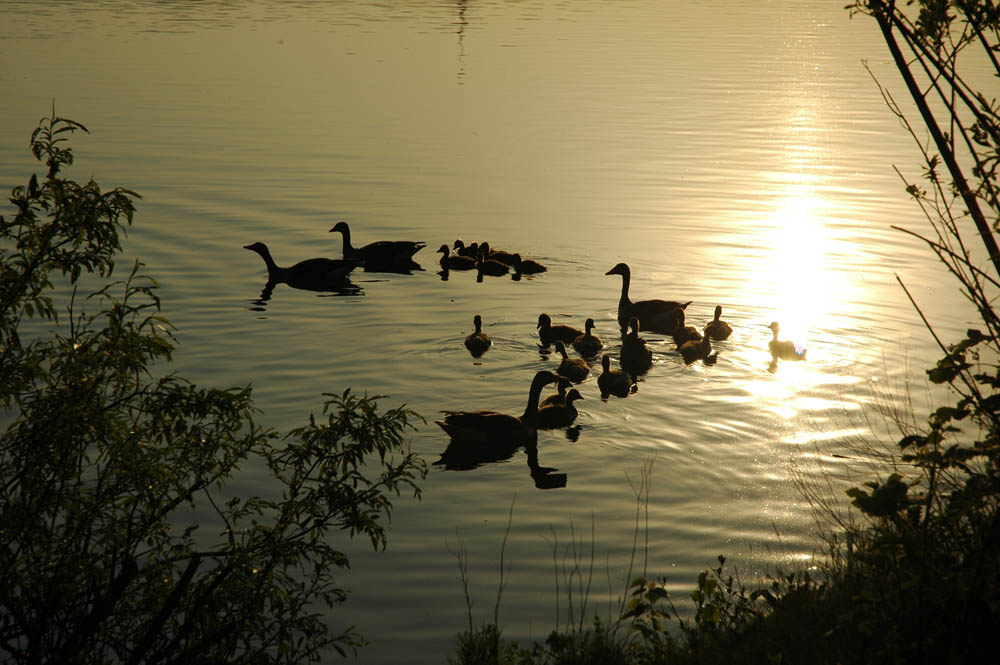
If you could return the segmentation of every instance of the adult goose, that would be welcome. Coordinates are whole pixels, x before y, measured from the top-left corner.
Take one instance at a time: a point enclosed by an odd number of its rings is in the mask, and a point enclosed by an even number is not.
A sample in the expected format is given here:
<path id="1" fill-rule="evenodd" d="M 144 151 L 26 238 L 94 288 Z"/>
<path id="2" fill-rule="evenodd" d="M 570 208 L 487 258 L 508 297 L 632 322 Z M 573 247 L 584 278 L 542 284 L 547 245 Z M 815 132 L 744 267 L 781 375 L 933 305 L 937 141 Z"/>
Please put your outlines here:
<path id="1" fill-rule="evenodd" d="M 579 383 L 583 381 L 589 373 L 590 369 L 588 364 L 582 359 L 578 358 L 570 358 L 567 353 L 565 345 L 562 341 L 556 341 L 555 346 L 558 353 L 562 356 L 562 360 L 557 371 L 558 374 L 567 378 L 575 383 Z"/>
<path id="2" fill-rule="evenodd" d="M 389 265 L 409 264 L 413 262 L 413 255 L 425 246 L 425 242 L 405 241 L 380 241 L 356 248 L 352 246 L 350 229 L 348 223 L 340 220 L 329 232 L 340 232 L 343 236 L 343 255 L 345 259 L 359 259 L 364 261 L 366 269 Z"/>
<path id="3" fill-rule="evenodd" d="M 515 266 L 515 260 L 516 254 L 500 250 L 496 250 L 492 249 L 488 242 L 484 242 L 479 245 L 479 250 L 483 252 L 486 256 L 489 259 L 497 261 L 511 267 Z"/>
<path id="4" fill-rule="evenodd" d="M 602 359 L 603 372 L 598 378 L 598 386 L 601 392 L 602 399 L 612 395 L 619 397 L 627 397 L 631 391 L 633 381 L 626 372 L 618 370 L 611 369 L 611 356 L 605 353 Z"/>
<path id="5" fill-rule="evenodd" d="M 732 328 L 729 323 L 721 320 L 722 306 L 716 306 L 713 320 L 706 325 L 704 329 L 706 335 L 717 341 L 725 340 L 732 334 Z"/>
<path id="6" fill-rule="evenodd" d="M 656 299 L 633 302 L 629 299 L 630 275 L 630 267 L 625 263 L 619 263 L 606 273 L 606 275 L 620 275 L 622 279 L 622 286 L 618 309 L 618 320 L 623 332 L 626 328 L 629 320 L 633 316 L 640 320 L 641 329 L 666 334 L 672 334 L 671 319 L 669 315 L 676 308 L 685 309 L 692 301 L 683 303 Z"/>
<path id="7" fill-rule="evenodd" d="M 690 365 L 698 360 L 702 360 L 707 364 L 714 364 L 716 358 L 712 352 L 710 336 L 706 335 L 700 339 L 687 341 L 680 346 L 679 350 L 686 364 Z"/>
<path id="8" fill-rule="evenodd" d="M 531 259 L 523 259 L 519 254 L 515 253 L 513 267 L 516 275 L 529 274 L 536 274 L 546 272 L 547 267 Z"/>
<path id="9" fill-rule="evenodd" d="M 453 245 L 454 252 L 461 256 L 468 257 L 474 260 L 476 258 L 478 251 L 478 243 L 474 242 L 467 246 L 464 243 L 461 239 L 456 239 Z"/>
<path id="10" fill-rule="evenodd" d="M 772 330 L 772 338 L 769 343 L 769 350 L 774 360 L 782 359 L 787 360 L 804 360 L 806 356 L 806 349 L 790 340 L 781 340 L 778 338 L 780 327 L 778 322 L 774 321 L 767 326 Z"/>
<path id="11" fill-rule="evenodd" d="M 485 353 L 489 349 L 492 344 L 490 337 L 481 330 L 482 324 L 481 315 L 477 314 L 474 317 L 474 323 L 475 331 L 467 336 L 464 343 L 466 347 L 473 356 L 477 358 Z"/>
<path id="12" fill-rule="evenodd" d="M 578 415 L 578 410 L 572 403 L 583 398 L 580 392 L 574 388 L 567 393 L 564 403 L 560 404 L 552 404 L 541 407 L 538 413 L 538 427 L 541 429 L 550 429 L 570 426 Z"/>
<path id="13" fill-rule="evenodd" d="M 546 406 L 553 404 L 564 404 L 566 396 L 566 391 L 572 386 L 572 382 L 567 378 L 563 376 L 560 376 L 557 385 L 557 392 L 549 395 L 540 402 L 540 408 Z"/>
<path id="14" fill-rule="evenodd" d="M 632 375 L 642 374 L 649 370 L 652 365 L 652 352 L 646 344 L 644 339 L 639 337 L 640 321 L 634 316 L 629 319 L 628 328 L 629 332 L 623 337 L 620 353 L 621 366 Z"/>
<path id="15" fill-rule="evenodd" d="M 558 375 L 549 371 L 540 371 L 535 374 L 530 387 L 527 405 L 522 415 L 518 417 L 490 410 L 464 411 L 442 411 L 447 415 L 441 420 L 434 421 L 451 437 L 453 442 L 461 442 L 471 445 L 499 447 L 513 447 L 535 441 L 537 432 L 539 396 L 544 386 L 558 381 Z"/>
<path id="16" fill-rule="evenodd" d="M 564 324 L 552 324 L 551 317 L 546 313 L 540 313 L 536 326 L 538 330 L 540 342 L 543 346 L 547 346 L 557 341 L 563 341 L 564 343 L 571 344 L 584 333 L 578 329 Z"/>
<path id="17" fill-rule="evenodd" d="M 447 244 L 443 244 L 436 252 L 442 254 L 440 261 L 441 267 L 446 270 L 471 270 L 476 268 L 476 262 L 468 257 L 455 254 L 451 254 L 451 251 Z"/>
<path id="18" fill-rule="evenodd" d="M 585 324 L 585 332 L 576 338 L 572 343 L 573 347 L 580 353 L 585 356 L 595 356 L 603 347 L 603 343 L 601 339 L 591 333 L 595 326 L 595 321 L 591 318 L 587 318 Z"/>
<path id="19" fill-rule="evenodd" d="M 359 261 L 322 258 L 307 259 L 287 267 L 279 267 L 273 259 L 267 246 L 262 242 L 256 242 L 243 247 L 259 254 L 266 264 L 269 284 L 285 283 L 294 288 L 310 290 L 322 290 L 347 284 L 347 275 L 359 265 Z"/>

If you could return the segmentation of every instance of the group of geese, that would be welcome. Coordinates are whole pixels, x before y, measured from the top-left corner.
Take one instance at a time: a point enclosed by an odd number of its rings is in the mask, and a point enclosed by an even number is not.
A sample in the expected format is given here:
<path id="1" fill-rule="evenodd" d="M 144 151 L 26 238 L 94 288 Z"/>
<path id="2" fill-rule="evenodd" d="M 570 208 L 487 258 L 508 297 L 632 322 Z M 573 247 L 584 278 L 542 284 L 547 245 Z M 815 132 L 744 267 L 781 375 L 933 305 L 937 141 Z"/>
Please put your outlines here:
<path id="1" fill-rule="evenodd" d="M 522 257 L 520 253 L 513 253 L 502 250 L 493 249 L 488 242 L 466 244 L 460 239 L 456 239 L 452 247 L 442 243 L 437 252 L 442 254 L 439 264 L 446 275 L 449 270 L 467 271 L 476 270 L 481 281 L 483 275 L 496 276 L 503 276 L 511 273 L 514 279 L 519 279 L 523 275 L 537 274 L 547 271 L 547 267 L 532 259 Z"/>
<path id="2" fill-rule="evenodd" d="M 451 437 L 449 446 L 441 458 L 456 457 L 477 461 L 508 458 L 519 447 L 528 446 L 533 475 L 537 465 L 537 430 L 571 426 L 578 413 L 574 403 L 584 397 L 571 385 L 583 382 L 591 371 L 586 359 L 595 359 L 605 345 L 593 332 L 595 321 L 588 317 L 583 331 L 565 324 L 554 324 L 547 313 L 541 313 L 536 324 L 540 344 L 546 349 L 553 345 L 562 359 L 556 371 L 538 370 L 531 383 L 526 408 L 519 417 L 491 410 L 443 411 L 445 417 L 434 422 Z M 621 369 L 612 369 L 610 354 L 602 354 L 602 372 L 596 380 L 603 400 L 611 396 L 624 398 L 636 390 L 637 377 L 651 369 L 653 353 L 639 333 L 645 331 L 671 336 L 684 362 L 714 364 L 718 358 L 711 342 L 725 340 L 732 334 L 732 327 L 721 319 L 722 307 L 717 305 L 713 319 L 700 331 L 686 323 L 685 309 L 692 303 L 655 299 L 632 301 L 629 296 L 631 272 L 627 263 L 619 263 L 604 274 L 622 277 L 617 319 L 622 333 L 619 359 Z M 276 265 L 265 243 L 257 242 L 244 247 L 261 255 L 268 269 L 268 284 L 285 283 L 294 288 L 321 290 L 342 284 L 354 268 L 396 271 L 420 266 L 412 258 L 427 243 L 410 241 L 381 241 L 354 248 L 348 224 L 342 221 L 329 230 L 343 235 L 343 259 L 311 258 L 285 268 Z M 502 276 L 513 270 L 514 276 L 544 272 L 546 267 L 533 260 L 522 258 L 519 254 L 492 249 L 487 242 L 466 245 L 459 238 L 450 249 L 446 243 L 439 248 L 441 270 L 477 270 L 481 279 L 483 275 Z M 779 340 L 779 324 L 772 321 L 769 348 L 773 361 L 805 359 L 805 350 L 788 340 Z M 474 315 L 474 331 L 465 338 L 465 346 L 474 357 L 482 356 L 493 344 L 482 328 L 482 316 Z M 556 383 L 558 391 L 541 400 L 542 389 Z M 582 357 L 570 358 L 566 347 L 573 347 Z"/>

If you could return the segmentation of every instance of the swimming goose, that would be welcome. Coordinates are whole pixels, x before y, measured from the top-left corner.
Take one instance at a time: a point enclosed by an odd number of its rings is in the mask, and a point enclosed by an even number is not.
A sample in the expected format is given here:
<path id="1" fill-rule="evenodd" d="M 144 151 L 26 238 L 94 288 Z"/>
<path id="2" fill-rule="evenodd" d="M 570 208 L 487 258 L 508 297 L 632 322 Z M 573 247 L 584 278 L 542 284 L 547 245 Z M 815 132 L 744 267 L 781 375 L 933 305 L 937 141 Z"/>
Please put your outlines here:
<path id="1" fill-rule="evenodd" d="M 686 343 L 690 341 L 700 341 L 703 336 L 695 327 L 685 325 L 685 314 L 683 309 L 677 308 L 671 314 L 675 322 L 675 327 L 672 333 L 671 333 L 676 346 L 679 348 Z"/>
<path id="2" fill-rule="evenodd" d="M 578 411 L 573 402 L 584 398 L 580 392 L 574 388 L 567 393 L 564 403 L 547 405 L 540 408 L 538 414 L 538 427 L 541 429 L 550 429 L 570 426 L 578 415 Z"/>
<path id="3" fill-rule="evenodd" d="M 496 250 L 492 249 L 488 242 L 484 242 L 479 245 L 479 250 L 486 254 L 487 259 L 491 259 L 507 265 L 509 267 L 513 267 L 515 263 L 515 254 L 501 250 Z"/>
<path id="4" fill-rule="evenodd" d="M 585 333 L 577 337 L 572 343 L 573 347 L 580 353 L 585 356 L 595 356 L 603 347 L 603 343 L 600 338 L 592 334 L 591 331 L 595 326 L 595 322 L 592 318 L 588 318 L 585 323 Z"/>
<path id="5" fill-rule="evenodd" d="M 616 274 L 622 276 L 622 286 L 618 309 L 618 320 L 623 332 L 626 328 L 629 320 L 633 316 L 638 318 L 642 327 L 641 329 L 670 335 L 674 329 L 670 327 L 670 313 L 677 308 L 685 309 L 691 302 L 682 303 L 655 299 L 633 302 L 629 299 L 630 269 L 626 263 L 619 263 L 606 273 L 606 275 Z"/>
<path id="6" fill-rule="evenodd" d="M 514 447 L 526 443 L 531 443 L 536 439 L 538 420 L 538 406 L 540 393 L 543 387 L 558 380 L 558 375 L 549 371 L 540 371 L 535 374 L 530 387 L 527 405 L 523 414 L 517 417 L 489 410 L 467 411 L 443 411 L 446 415 L 444 419 L 435 421 L 453 440 L 473 445 Z"/>
<path id="7" fill-rule="evenodd" d="M 583 331 L 564 324 L 552 324 L 550 316 L 546 312 L 539 315 L 536 327 L 538 330 L 540 342 L 546 347 L 556 341 L 562 341 L 565 343 L 570 344 L 583 334 Z"/>
<path id="8" fill-rule="evenodd" d="M 453 245 L 453 248 L 458 255 L 468 257 L 475 260 L 478 250 L 478 243 L 474 242 L 467 246 L 464 243 L 461 239 L 456 239 Z"/>
<path id="9" fill-rule="evenodd" d="M 619 397 L 627 397 L 630 393 L 633 382 L 627 373 L 623 371 L 611 369 L 611 356 L 605 353 L 602 359 L 603 372 L 598 378 L 598 385 L 601 392 L 602 398 L 612 395 Z"/>
<path id="10" fill-rule="evenodd" d="M 769 343 L 769 350 L 774 360 L 780 359 L 791 360 L 804 360 L 806 356 L 806 349 L 790 340 L 779 340 L 778 335 L 780 327 L 778 322 L 774 321 L 768 327 L 772 330 L 773 334 L 772 338 Z"/>
<path id="11" fill-rule="evenodd" d="M 700 339 L 687 341 L 680 346 L 679 350 L 686 364 L 690 365 L 700 359 L 707 364 L 714 364 L 714 356 L 712 353 L 711 340 L 710 336 L 706 335 Z"/>
<path id="12" fill-rule="evenodd" d="M 443 254 L 440 263 L 441 267 L 447 270 L 470 270 L 476 267 L 475 261 L 469 257 L 452 254 L 446 243 L 442 245 L 436 252 Z"/>
<path id="13" fill-rule="evenodd" d="M 515 253 L 513 266 L 514 268 L 515 274 L 535 274 L 547 271 L 547 268 L 543 265 L 531 259 L 523 259 L 519 254 Z"/>
<path id="14" fill-rule="evenodd" d="M 540 402 L 540 407 L 542 407 L 553 404 L 564 404 L 566 396 L 566 391 L 571 387 L 572 383 L 569 379 L 561 375 L 556 385 L 558 392 L 549 395 Z"/>
<path id="15" fill-rule="evenodd" d="M 465 340 L 465 346 L 473 356 L 478 358 L 488 350 L 492 344 L 490 337 L 481 331 L 482 321 L 480 314 L 474 315 L 474 323 L 475 331 L 467 336 Z"/>
<path id="16" fill-rule="evenodd" d="M 341 232 L 343 236 L 343 254 L 345 259 L 359 259 L 365 261 L 366 268 L 380 265 L 403 264 L 411 263 L 413 255 L 425 246 L 425 242 L 403 241 L 378 241 L 358 248 L 352 247 L 350 229 L 347 222 L 339 221 L 329 232 Z"/>
<path id="17" fill-rule="evenodd" d="M 731 335 L 732 331 L 731 325 L 720 319 L 722 311 L 722 306 L 716 306 L 713 320 L 704 327 L 705 334 L 715 340 L 719 341 L 727 339 Z"/>
<path id="18" fill-rule="evenodd" d="M 485 253 L 482 248 L 486 243 L 480 246 L 475 265 L 480 276 L 484 275 L 499 276 L 506 275 L 509 271 L 509 267 L 505 264 L 491 258 L 487 258 Z"/>
<path id="19" fill-rule="evenodd" d="M 313 290 L 321 290 L 327 287 L 346 284 L 348 274 L 359 265 L 359 261 L 322 258 L 306 259 L 286 268 L 277 266 L 265 244 L 261 242 L 256 242 L 243 247 L 259 254 L 266 264 L 269 284 L 285 283 L 294 288 Z"/>
<path id="20" fill-rule="evenodd" d="M 558 353 L 563 357 L 557 372 L 558 374 L 567 378 L 576 383 L 582 382 L 589 373 L 590 369 L 588 364 L 582 358 L 569 358 L 563 341 L 556 341 L 555 346 Z"/>
<path id="21" fill-rule="evenodd" d="M 621 366 L 629 373 L 633 375 L 642 374 L 649 370 L 652 364 L 652 352 L 646 344 L 644 339 L 639 337 L 640 321 L 634 316 L 629 319 L 628 326 L 629 332 L 623 337 L 620 353 Z"/>

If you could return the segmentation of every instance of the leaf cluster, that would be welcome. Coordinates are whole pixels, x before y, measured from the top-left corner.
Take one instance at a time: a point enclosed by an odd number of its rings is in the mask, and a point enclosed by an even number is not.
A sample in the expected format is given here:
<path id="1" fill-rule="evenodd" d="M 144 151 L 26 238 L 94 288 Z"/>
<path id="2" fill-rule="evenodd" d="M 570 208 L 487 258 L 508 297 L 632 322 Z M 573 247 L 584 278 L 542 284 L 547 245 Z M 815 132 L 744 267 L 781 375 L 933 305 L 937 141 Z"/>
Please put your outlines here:
<path id="1" fill-rule="evenodd" d="M 250 388 L 201 388 L 173 374 L 153 375 L 157 363 L 169 361 L 174 348 L 173 329 L 161 314 L 156 281 L 141 274 L 138 262 L 122 280 L 110 281 L 122 234 L 133 219 L 135 193 L 121 188 L 105 192 L 92 180 L 83 186 L 63 174 L 74 158 L 66 138 L 84 126 L 52 114 L 32 134 L 31 152 L 48 167 L 41 180 L 35 175 L 12 191 L 13 215 L 0 218 L 0 403 L 6 424 L 0 436 L 0 651 L 5 662 L 154 663 L 233 662 L 274 663 L 314 662 L 330 647 L 345 655 L 364 643 L 350 626 L 338 631 L 329 626 L 326 611 L 348 597 L 334 577 L 349 561 L 336 546 L 337 536 L 362 536 L 384 549 L 392 496 L 417 489 L 425 467 L 408 449 L 408 433 L 418 415 L 402 407 L 381 411 L 378 396 L 328 395 L 321 417 L 281 437 L 258 424 Z M 272 478 L 264 496 L 239 496 L 229 486 L 242 467 L 252 467 Z M 99 285 L 84 298 L 76 297 L 84 275 Z M 51 330 L 23 332 L 30 319 L 46 320 Z M 61 322 L 53 293 L 69 304 Z"/>

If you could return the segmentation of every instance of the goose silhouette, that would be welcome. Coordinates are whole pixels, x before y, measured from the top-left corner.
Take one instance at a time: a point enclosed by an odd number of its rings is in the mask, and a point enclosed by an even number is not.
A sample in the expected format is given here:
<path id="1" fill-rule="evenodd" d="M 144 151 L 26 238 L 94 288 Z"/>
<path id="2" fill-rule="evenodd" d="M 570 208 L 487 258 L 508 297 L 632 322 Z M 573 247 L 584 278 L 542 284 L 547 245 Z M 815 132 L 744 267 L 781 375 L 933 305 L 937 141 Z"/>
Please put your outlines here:
<path id="1" fill-rule="evenodd" d="M 364 262 L 366 271 L 380 267 L 390 267 L 409 266 L 414 263 L 413 255 L 427 245 L 423 242 L 407 241 L 377 241 L 356 249 L 351 242 L 351 233 L 349 225 L 344 221 L 339 221 L 329 232 L 340 232 L 343 237 L 343 255 L 345 259 L 357 259 Z"/>
<path id="2" fill-rule="evenodd" d="M 267 268 L 269 284 L 285 283 L 294 288 L 308 290 L 324 290 L 343 286 L 348 283 L 347 278 L 350 272 L 359 265 L 359 261 L 346 259 L 313 258 L 304 260 L 287 267 L 277 266 L 266 244 L 262 242 L 257 242 L 243 246 L 244 248 L 255 252 L 261 256 Z"/>
<path id="3" fill-rule="evenodd" d="M 549 371 L 540 371 L 535 374 L 530 387 L 527 405 L 521 416 L 514 416 L 491 410 L 461 411 L 442 411 L 446 414 L 443 419 L 435 421 L 450 437 L 454 441 L 480 447 L 507 448 L 534 442 L 537 434 L 539 396 L 544 386 L 558 381 L 558 375 Z"/>
<path id="4" fill-rule="evenodd" d="M 625 263 L 619 263 L 604 274 L 609 275 L 616 274 L 622 276 L 622 286 L 618 309 L 618 321 L 623 331 L 626 329 L 630 318 L 635 317 L 639 319 L 641 325 L 641 329 L 666 334 L 672 334 L 673 330 L 671 313 L 675 308 L 685 309 L 692 301 L 683 303 L 656 299 L 633 302 L 629 297 L 631 273 L 629 266 Z"/>

